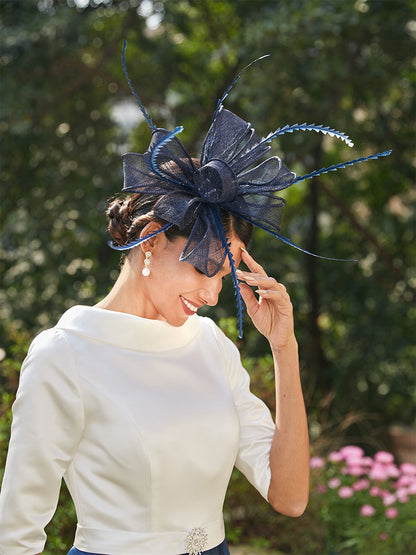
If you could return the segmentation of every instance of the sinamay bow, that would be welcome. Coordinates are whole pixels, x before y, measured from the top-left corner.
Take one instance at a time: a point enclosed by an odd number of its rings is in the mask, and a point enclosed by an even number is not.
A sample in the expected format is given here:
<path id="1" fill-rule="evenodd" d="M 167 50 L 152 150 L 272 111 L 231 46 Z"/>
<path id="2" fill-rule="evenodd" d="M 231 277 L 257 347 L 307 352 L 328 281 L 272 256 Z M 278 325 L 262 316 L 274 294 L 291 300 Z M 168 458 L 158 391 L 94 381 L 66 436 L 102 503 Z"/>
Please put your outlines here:
<path id="1" fill-rule="evenodd" d="M 122 155 L 124 174 L 124 192 L 156 195 L 161 197 L 154 207 L 154 215 L 168 222 L 159 231 L 124 245 L 109 244 L 116 250 L 127 250 L 168 229 L 174 225 L 183 230 L 194 221 L 192 229 L 180 259 L 189 263 L 209 277 L 214 276 L 222 267 L 227 256 L 230 265 L 237 303 L 239 336 L 242 337 L 242 317 L 243 307 L 235 265 L 220 215 L 220 209 L 224 209 L 233 215 L 249 222 L 305 253 L 317 256 L 301 248 L 279 233 L 281 215 L 286 202 L 275 193 L 303 180 L 350 165 L 390 154 L 391 150 L 324 168 L 299 177 L 285 167 L 276 155 L 256 164 L 271 148 L 269 144 L 274 137 L 296 131 L 316 131 L 342 140 L 350 146 L 354 145 L 347 136 L 340 132 L 321 125 L 309 124 L 287 125 L 260 139 L 250 124 L 223 107 L 223 103 L 229 92 L 242 73 L 257 59 L 242 70 L 218 101 L 211 125 L 203 143 L 198 170 L 177 135 L 184 129 L 180 126 L 173 131 L 157 128 L 153 123 L 135 92 L 128 75 L 125 60 L 126 40 L 122 52 L 123 69 L 135 99 L 152 133 L 151 143 L 145 154 L 129 153 Z"/>

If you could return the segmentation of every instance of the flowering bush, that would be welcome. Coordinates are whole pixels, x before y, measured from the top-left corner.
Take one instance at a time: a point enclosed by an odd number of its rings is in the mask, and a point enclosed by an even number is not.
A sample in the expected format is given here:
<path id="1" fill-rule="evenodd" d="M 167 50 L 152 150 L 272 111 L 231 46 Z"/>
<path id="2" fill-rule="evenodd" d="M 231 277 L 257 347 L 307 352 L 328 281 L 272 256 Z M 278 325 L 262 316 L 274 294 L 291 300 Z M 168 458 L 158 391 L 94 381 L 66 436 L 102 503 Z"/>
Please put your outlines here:
<path id="1" fill-rule="evenodd" d="M 377 452 L 374 457 L 365 456 L 363 450 L 356 446 L 346 446 L 338 451 L 330 453 L 326 459 L 319 457 L 311 457 L 312 494 L 320 509 L 320 516 L 326 526 L 329 553 L 356 553 L 360 555 L 405 554 L 414 552 L 416 531 L 416 465 L 404 463 L 398 467 L 395 463 L 393 455 L 384 451 Z"/>

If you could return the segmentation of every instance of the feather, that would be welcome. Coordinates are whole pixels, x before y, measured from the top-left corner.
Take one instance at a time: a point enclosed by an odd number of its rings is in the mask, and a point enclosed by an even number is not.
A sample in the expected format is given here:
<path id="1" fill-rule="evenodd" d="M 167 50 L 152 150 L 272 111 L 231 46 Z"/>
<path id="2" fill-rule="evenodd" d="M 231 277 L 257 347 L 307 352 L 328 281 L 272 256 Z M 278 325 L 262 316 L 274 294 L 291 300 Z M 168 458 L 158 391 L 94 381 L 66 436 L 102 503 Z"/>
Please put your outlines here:
<path id="1" fill-rule="evenodd" d="M 156 231 L 149 234 L 143 237 L 138 240 L 130 242 L 125 245 L 115 245 L 113 241 L 108 241 L 108 244 L 112 249 L 120 251 L 128 250 L 144 242 L 150 238 L 159 234 L 166 231 L 174 225 L 173 223 L 168 223 Z"/>
<path id="2" fill-rule="evenodd" d="M 354 146 L 354 143 L 343 133 L 327 126 L 312 124 L 302 123 L 304 124 L 285 125 L 283 128 L 279 128 L 275 131 L 270 133 L 267 137 L 263 138 L 262 142 L 268 142 L 277 136 L 282 135 L 286 133 L 292 133 L 295 131 L 314 131 L 318 133 L 328 134 L 332 137 L 338 138 L 344 141 L 350 147 Z"/>
<path id="3" fill-rule="evenodd" d="M 139 99 L 134 89 L 128 74 L 126 61 L 125 57 L 125 53 L 127 46 L 127 42 L 125 39 L 123 46 L 122 53 L 121 57 L 123 70 L 127 80 L 128 84 L 137 104 L 143 115 L 149 127 L 153 132 L 157 127 L 152 121 L 151 117 L 147 114 L 146 110 Z"/>
<path id="4" fill-rule="evenodd" d="M 215 121 L 217 116 L 222 106 L 224 101 L 228 95 L 230 91 L 238 80 L 242 73 L 246 71 L 250 66 L 261 60 L 270 56 L 269 54 L 266 54 L 252 61 L 239 72 L 230 85 L 226 90 L 220 99 L 218 100 L 215 112 L 211 123 L 212 125 Z"/>
<path id="5" fill-rule="evenodd" d="M 350 161 L 344 162 L 324 168 L 319 169 L 305 175 L 297 177 L 294 183 L 302 181 L 330 171 L 335 171 L 355 164 L 374 159 L 378 159 L 380 157 L 387 156 L 391 154 L 392 150 L 388 150 L 383 152 L 368 156 L 369 157 L 364 157 Z"/>
<path id="6" fill-rule="evenodd" d="M 178 134 L 184 130 L 183 126 L 177 126 L 173 132 L 169 132 L 168 135 L 153 148 L 148 161 L 148 165 L 149 169 L 155 173 L 163 178 L 181 185 L 181 183 L 177 180 L 173 180 L 172 177 L 168 176 L 159 168 L 157 164 L 156 159 L 162 148 L 165 145 L 170 141 Z"/>
<path id="7" fill-rule="evenodd" d="M 217 230 L 219 236 L 223 247 L 227 255 L 229 262 L 236 300 L 237 310 L 237 318 L 238 322 L 239 338 L 242 339 L 243 335 L 243 306 L 240 288 L 239 283 L 236 272 L 236 269 L 232 253 L 230 249 L 231 244 L 227 239 L 221 219 L 218 210 L 214 211 L 215 222 Z"/>

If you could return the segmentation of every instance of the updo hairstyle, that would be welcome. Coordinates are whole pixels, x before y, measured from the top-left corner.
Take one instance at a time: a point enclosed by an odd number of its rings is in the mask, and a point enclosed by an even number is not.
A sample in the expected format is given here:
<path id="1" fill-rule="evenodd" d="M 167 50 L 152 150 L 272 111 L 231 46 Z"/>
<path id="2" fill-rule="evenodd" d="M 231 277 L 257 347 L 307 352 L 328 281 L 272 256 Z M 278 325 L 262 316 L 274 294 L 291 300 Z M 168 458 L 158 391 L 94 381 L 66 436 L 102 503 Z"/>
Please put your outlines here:
<path id="1" fill-rule="evenodd" d="M 153 209 L 155 205 L 162 197 L 159 195 L 154 195 L 135 193 L 127 196 L 117 197 L 111 201 L 107 210 L 106 214 L 109 220 L 108 230 L 113 240 L 116 244 L 121 246 L 140 238 L 140 233 L 147 224 L 153 221 L 158 223 L 162 226 L 166 224 L 166 221 L 155 216 Z M 234 236 L 238 238 L 247 246 L 251 238 L 253 230 L 253 226 L 248 222 L 234 216 L 220 208 L 220 214 L 223 226 L 226 234 L 229 239 Z M 165 233 L 168 240 L 173 241 L 178 237 L 189 237 L 193 226 L 196 220 L 192 220 L 187 227 L 181 230 L 175 225 L 169 228 Z M 193 158 L 193 163 L 196 168 L 200 168 L 200 160 Z M 170 171 L 174 174 L 175 172 L 170 167 Z"/>
<path id="2" fill-rule="evenodd" d="M 122 198 L 116 198 L 110 202 L 106 214 L 109 220 L 108 230 L 115 244 L 122 246 L 139 239 L 141 232 L 146 225 L 151 222 L 157 222 L 162 226 L 166 224 L 166 221 L 154 215 L 153 209 L 155 205 L 161 197 L 157 195 L 135 193 Z M 234 216 L 220 208 L 220 214 L 223 226 L 226 234 L 229 239 L 234 236 L 238 238 L 247 246 L 251 238 L 253 229 L 252 224 Z M 191 233 L 194 222 L 193 220 L 187 227 L 181 230 L 175 224 L 164 232 L 169 241 L 173 241 L 179 237 L 183 237 L 187 238 Z"/>

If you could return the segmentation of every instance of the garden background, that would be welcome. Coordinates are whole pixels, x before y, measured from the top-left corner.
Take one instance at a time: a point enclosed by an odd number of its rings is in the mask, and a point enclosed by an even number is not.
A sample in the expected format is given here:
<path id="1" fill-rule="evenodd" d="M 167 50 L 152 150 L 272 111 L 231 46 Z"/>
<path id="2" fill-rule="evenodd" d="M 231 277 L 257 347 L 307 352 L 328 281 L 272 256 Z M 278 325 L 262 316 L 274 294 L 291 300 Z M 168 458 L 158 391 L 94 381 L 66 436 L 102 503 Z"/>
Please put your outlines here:
<path id="1" fill-rule="evenodd" d="M 252 123 L 260 136 L 289 123 L 321 123 L 347 133 L 356 145 L 352 148 L 327 136 L 300 132 L 273 140 L 271 153 L 279 155 L 287 167 L 299 174 L 392 148 L 392 155 L 302 182 L 282 194 L 287 201 L 281 231 L 301 246 L 322 256 L 358 260 L 354 262 L 336 262 L 310 257 L 257 231 L 250 248 L 264 268 L 286 285 L 292 297 L 313 453 L 322 456 L 346 444 L 360 445 L 368 455 L 392 448 L 391 425 L 414 428 L 415 358 L 415 158 L 415 69 L 416 3 L 410 0 L 41 0 L 1 0 L 1 223 L 0 268 L 1 361 L 0 469 L 4 466 L 11 417 L 10 408 L 17 387 L 19 367 L 32 337 L 42 329 L 52 326 L 66 309 L 75 304 L 93 304 L 107 293 L 118 273 L 119 255 L 107 247 L 105 201 L 122 189 L 121 152 L 145 152 L 151 135 L 130 93 L 119 59 L 124 38 L 128 40 L 127 59 L 130 77 L 144 105 L 159 127 L 185 126 L 180 138 L 191 154 L 198 155 L 217 101 L 241 68 L 260 55 L 271 54 L 246 71 L 226 100 L 226 107 Z M 313 498 L 304 516 L 295 520 L 275 514 L 236 472 L 233 477 L 225 508 L 229 541 L 293 553 L 325 553 L 328 535 Z M 244 340 L 237 340 L 232 283 L 225 283 L 219 307 L 207 311 L 239 345 L 255 391 L 273 407 L 273 370 L 267 345 L 246 319 Z M 73 535 L 74 513 L 64 489 L 60 506 L 50 527 L 46 554 L 65 554 Z"/>

